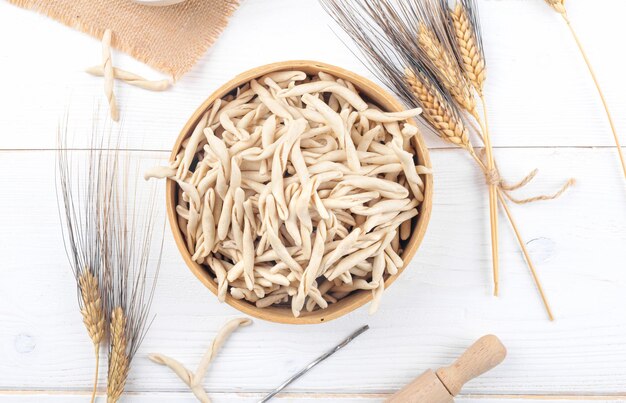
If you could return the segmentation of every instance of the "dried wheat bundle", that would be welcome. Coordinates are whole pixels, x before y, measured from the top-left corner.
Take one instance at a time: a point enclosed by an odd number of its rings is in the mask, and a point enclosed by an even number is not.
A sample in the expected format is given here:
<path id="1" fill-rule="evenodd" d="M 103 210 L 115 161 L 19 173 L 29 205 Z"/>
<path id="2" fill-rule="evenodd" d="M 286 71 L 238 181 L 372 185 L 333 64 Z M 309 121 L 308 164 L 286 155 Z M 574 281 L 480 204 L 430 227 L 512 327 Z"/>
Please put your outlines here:
<path id="1" fill-rule="evenodd" d="M 568 27 L 586 64 L 602 103 L 611 129 L 624 176 L 626 179 L 626 159 L 623 154 L 622 148 L 614 121 L 610 112 L 609 107 L 593 68 L 590 61 L 578 36 L 572 25 L 567 13 L 565 6 L 565 0 L 545 0 L 549 5 L 562 16 Z"/>
<path id="2" fill-rule="evenodd" d="M 156 201 L 153 187 L 149 202 L 142 204 L 142 219 L 138 207 L 139 189 L 127 177 L 138 172 L 139 166 L 134 165 L 129 158 L 121 162 L 119 156 L 119 138 L 114 138 L 107 127 L 98 127 L 98 123 L 94 121 L 86 165 L 68 158 L 67 126 L 60 127 L 58 132 L 57 181 L 57 194 L 65 249 L 76 279 L 81 313 L 94 347 L 96 356 L 96 369 L 91 401 L 95 400 L 98 377 L 100 345 L 108 332 L 110 341 L 107 395 L 109 403 L 117 401 L 123 392 L 131 361 L 146 332 L 149 312 L 160 264 L 160 252 L 154 273 L 148 272 L 154 225 L 153 212 Z"/>
<path id="3" fill-rule="evenodd" d="M 101 175 L 102 169 L 102 152 L 95 149 L 96 144 L 93 143 L 88 155 L 86 166 L 70 159 L 67 152 L 67 126 L 58 129 L 57 182 L 57 193 L 65 250 L 76 280 L 79 305 L 83 320 L 94 347 L 96 361 L 95 372 L 91 401 L 94 401 L 98 383 L 99 355 L 100 345 L 106 333 L 106 317 L 104 305 L 105 292 L 103 283 L 104 271 L 101 261 L 100 239 L 101 217 L 99 208 L 104 188 Z"/>
<path id="4" fill-rule="evenodd" d="M 494 161 L 487 122 L 486 108 L 483 89 L 486 76 L 485 61 L 476 6 L 473 0 L 459 0 L 451 10 L 446 0 L 401 1 L 387 0 L 356 1 L 321 0 L 322 5 L 358 46 L 367 61 L 368 66 L 386 86 L 393 90 L 409 107 L 420 107 L 424 110 L 421 116 L 439 137 L 468 151 L 485 175 L 489 191 L 494 287 L 496 296 L 498 291 L 497 206 L 499 202 L 511 223 L 541 296 L 549 317 L 553 318 L 550 308 L 525 245 L 507 206 L 507 200 L 520 203 L 551 199 L 559 196 L 574 182 L 568 181 L 561 190 L 554 195 L 547 195 L 521 200 L 514 199 L 510 192 L 524 185 L 534 177 L 534 172 L 515 186 L 506 185 L 500 177 Z M 471 144 L 470 137 L 472 133 L 485 144 L 485 158 L 480 158 Z M 474 97 L 478 97 L 482 102 L 483 118 L 477 114 Z M 479 127 L 466 124 L 470 117 L 475 119 Z"/>
<path id="5" fill-rule="evenodd" d="M 107 185 L 103 195 L 101 211 L 102 219 L 101 243 L 102 247 L 102 262 L 106 275 L 105 279 L 106 301 L 105 307 L 110 321 L 110 337 L 108 369 L 107 399 L 109 403 L 117 402 L 124 391 L 127 378 L 133 358 L 147 331 L 150 319 L 150 310 L 160 266 L 163 242 L 162 231 L 160 240 L 153 235 L 155 231 L 154 212 L 156 200 L 154 190 L 146 203 L 137 200 L 140 196 L 136 181 L 128 178 L 138 170 L 129 159 L 122 161 L 118 156 L 118 152 L 104 158 L 106 169 L 104 181 Z M 150 261 L 155 242 L 159 248 L 155 262 Z"/>
<path id="6" fill-rule="evenodd" d="M 429 173 L 428 169 L 415 165 L 411 140 L 419 131 L 405 121 L 420 113 L 419 109 L 388 113 L 363 99 L 352 83 L 325 73 L 311 76 L 299 71 L 280 71 L 242 85 L 235 93 L 216 101 L 202 117 L 175 160 L 168 167 L 159 167 L 147 173 L 147 177 L 168 177 L 179 184 L 178 207 L 179 226 L 193 260 L 210 268 L 215 274 L 219 299 L 223 302 L 228 292 L 236 299 L 244 299 L 261 308 L 279 304 L 289 304 L 295 317 L 305 310 L 323 309 L 356 290 L 371 290 L 373 297 L 371 312 L 375 311 L 381 299 L 385 279 L 403 267 L 402 244 L 411 234 L 411 223 L 423 198 L 424 184 L 420 175 Z"/>

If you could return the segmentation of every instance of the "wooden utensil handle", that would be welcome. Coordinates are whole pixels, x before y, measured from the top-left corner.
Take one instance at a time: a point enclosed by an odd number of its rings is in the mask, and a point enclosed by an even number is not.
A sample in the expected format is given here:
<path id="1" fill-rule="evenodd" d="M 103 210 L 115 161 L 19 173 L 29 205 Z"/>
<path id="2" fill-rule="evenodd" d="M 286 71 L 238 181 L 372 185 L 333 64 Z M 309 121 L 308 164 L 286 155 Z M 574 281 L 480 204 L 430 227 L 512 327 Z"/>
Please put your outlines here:
<path id="1" fill-rule="evenodd" d="M 448 390 L 444 386 L 433 370 L 428 370 L 397 392 L 385 401 L 385 403 L 453 403 L 454 401 Z"/>
<path id="2" fill-rule="evenodd" d="M 506 349 L 499 339 L 493 335 L 487 335 L 480 338 L 463 353 L 452 365 L 440 369 L 435 372 L 452 396 L 456 396 L 461 390 L 464 384 L 476 377 L 493 368 L 502 362 L 506 355 Z"/>

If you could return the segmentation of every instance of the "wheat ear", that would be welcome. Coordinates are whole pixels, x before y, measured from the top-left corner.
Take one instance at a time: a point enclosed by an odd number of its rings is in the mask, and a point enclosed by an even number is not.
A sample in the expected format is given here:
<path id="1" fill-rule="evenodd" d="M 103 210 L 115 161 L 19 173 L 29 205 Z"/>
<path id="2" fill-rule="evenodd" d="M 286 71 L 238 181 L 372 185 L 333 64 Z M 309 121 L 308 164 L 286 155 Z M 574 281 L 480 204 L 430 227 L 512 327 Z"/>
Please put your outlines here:
<path id="1" fill-rule="evenodd" d="M 418 100 L 423 109 L 423 116 L 444 140 L 466 149 L 474 153 L 472 147 L 469 141 L 469 135 L 468 131 L 459 115 L 455 111 L 447 100 L 443 98 L 440 91 L 434 88 L 432 83 L 421 74 L 416 74 L 411 70 L 407 68 L 405 71 L 405 77 L 414 95 Z"/>
<path id="2" fill-rule="evenodd" d="M 104 337 L 105 317 L 98 280 L 88 268 L 79 276 L 79 285 L 82 302 L 81 313 L 83 317 L 83 321 L 94 346 L 96 360 L 94 382 L 91 399 L 92 403 L 94 402 L 97 389 L 99 366 L 99 351 L 100 345 Z"/>
<path id="3" fill-rule="evenodd" d="M 126 334 L 126 317 L 122 307 L 116 307 L 113 311 L 111 317 L 110 333 L 111 343 L 108 373 L 107 398 L 107 403 L 116 403 L 123 394 L 129 370 L 128 342 Z"/>
<path id="4" fill-rule="evenodd" d="M 591 63 L 577 34 L 572 25 L 565 8 L 565 0 L 546 0 L 547 3 L 558 12 L 559 12 L 566 23 L 572 36 L 573 37 L 590 73 L 592 79 L 599 95 L 611 129 L 624 176 L 626 179 L 626 159 L 623 154 L 618 134 L 609 107 Z"/>
<path id="5" fill-rule="evenodd" d="M 453 97 L 457 103 L 477 118 L 476 106 L 477 105 L 465 78 L 459 70 L 458 65 L 454 60 L 454 56 L 449 54 L 441 43 L 437 38 L 434 32 L 429 29 L 422 23 L 420 23 L 418 33 L 418 42 L 420 46 L 433 65 L 435 73 Z"/>
<path id="6" fill-rule="evenodd" d="M 487 110 L 483 89 L 486 78 L 486 64 L 481 42 L 477 33 L 478 27 L 477 19 L 470 16 L 466 5 L 457 2 L 454 10 L 450 10 L 450 18 L 457 51 L 460 56 L 459 61 L 467 79 L 473 86 L 481 101 L 483 113 L 482 120 L 476 113 L 474 116 L 481 127 L 482 137 L 485 147 L 488 173 L 487 178 L 498 176 L 492 174 L 496 170 L 489 130 Z M 495 297 L 499 294 L 499 250 L 497 196 L 497 187 L 495 183 L 488 182 L 491 236 L 493 281 Z"/>
<path id="7" fill-rule="evenodd" d="M 455 7 L 450 13 L 454 28 L 456 39 L 460 53 L 460 63 L 467 78 L 472 85 L 481 96 L 486 75 L 485 70 L 485 61 L 475 33 L 472 28 L 471 21 L 464 7 L 458 2 Z"/>
<path id="8" fill-rule="evenodd" d="M 567 14 L 565 6 L 565 0 L 546 0 L 547 3 L 556 11 L 563 15 Z"/>

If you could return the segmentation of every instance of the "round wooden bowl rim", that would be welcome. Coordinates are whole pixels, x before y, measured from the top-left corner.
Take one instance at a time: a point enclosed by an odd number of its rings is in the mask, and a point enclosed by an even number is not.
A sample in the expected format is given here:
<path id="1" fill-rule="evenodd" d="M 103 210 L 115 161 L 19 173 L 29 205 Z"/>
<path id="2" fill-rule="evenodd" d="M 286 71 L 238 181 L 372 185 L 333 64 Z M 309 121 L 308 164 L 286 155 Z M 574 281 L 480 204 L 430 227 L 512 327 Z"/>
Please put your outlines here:
<path id="1" fill-rule="evenodd" d="M 194 113 L 185 125 L 177 139 L 170 158 L 172 162 L 178 153 L 184 140 L 193 130 L 203 114 L 216 99 L 221 98 L 236 88 L 251 80 L 272 72 L 291 69 L 305 71 L 308 75 L 322 71 L 347 80 L 353 83 L 361 93 L 387 111 L 398 111 L 406 109 L 393 96 L 376 84 L 365 78 L 339 67 L 315 61 L 295 60 L 274 63 L 258 67 L 239 74 L 212 93 Z M 355 292 L 325 309 L 302 313 L 298 318 L 294 317 L 290 309 L 277 307 L 259 308 L 244 300 L 237 300 L 227 293 L 225 302 L 244 313 L 257 318 L 278 323 L 291 324 L 313 324 L 327 322 L 342 316 L 364 305 L 372 299 L 371 291 L 360 290 Z M 183 235 L 178 226 L 178 218 L 175 210 L 177 191 L 176 182 L 168 179 L 166 185 L 166 196 L 167 214 L 177 247 L 190 270 L 204 285 L 217 295 L 217 286 L 208 270 L 191 259 L 191 255 L 187 249 Z M 424 200 L 419 207 L 419 214 L 411 236 L 402 255 L 405 264 L 396 275 L 390 276 L 385 280 L 385 289 L 389 287 L 403 272 L 416 252 L 424 237 L 430 218 L 432 207 L 433 179 L 431 175 L 425 175 L 424 180 Z M 431 167 L 428 151 L 421 137 L 416 136 L 414 143 L 419 163 L 424 166 Z M 414 124 L 414 120 L 408 120 Z"/>

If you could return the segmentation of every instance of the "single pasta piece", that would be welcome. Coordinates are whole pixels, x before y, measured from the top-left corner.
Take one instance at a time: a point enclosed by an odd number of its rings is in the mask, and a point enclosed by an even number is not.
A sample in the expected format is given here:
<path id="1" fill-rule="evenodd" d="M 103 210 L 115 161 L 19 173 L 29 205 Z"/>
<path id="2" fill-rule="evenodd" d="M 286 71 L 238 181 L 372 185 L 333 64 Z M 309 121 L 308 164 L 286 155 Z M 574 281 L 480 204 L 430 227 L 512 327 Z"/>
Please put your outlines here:
<path id="1" fill-rule="evenodd" d="M 202 385 L 202 381 L 210 365 L 223 345 L 237 328 L 250 325 L 252 321 L 246 318 L 238 318 L 229 321 L 220 329 L 217 335 L 202 358 L 195 372 L 190 371 L 186 368 L 178 361 L 162 354 L 149 354 L 148 358 L 155 363 L 169 367 L 191 390 L 201 403 L 210 403 L 211 401 L 208 395 Z"/>
<path id="2" fill-rule="evenodd" d="M 128 71 L 113 66 L 113 77 L 134 86 L 148 90 L 155 91 L 163 91 L 167 89 L 171 86 L 171 81 L 166 79 L 162 80 L 148 80 L 140 76 Z M 103 77 L 105 73 L 103 65 L 98 65 L 87 68 L 85 71 L 91 75 Z"/>
<path id="3" fill-rule="evenodd" d="M 110 29 L 106 29 L 103 35 L 102 42 L 102 62 L 104 81 L 104 91 L 108 101 L 112 120 L 119 121 L 119 112 L 113 88 L 114 84 L 114 75 L 111 54 L 111 43 L 112 33 Z"/>

